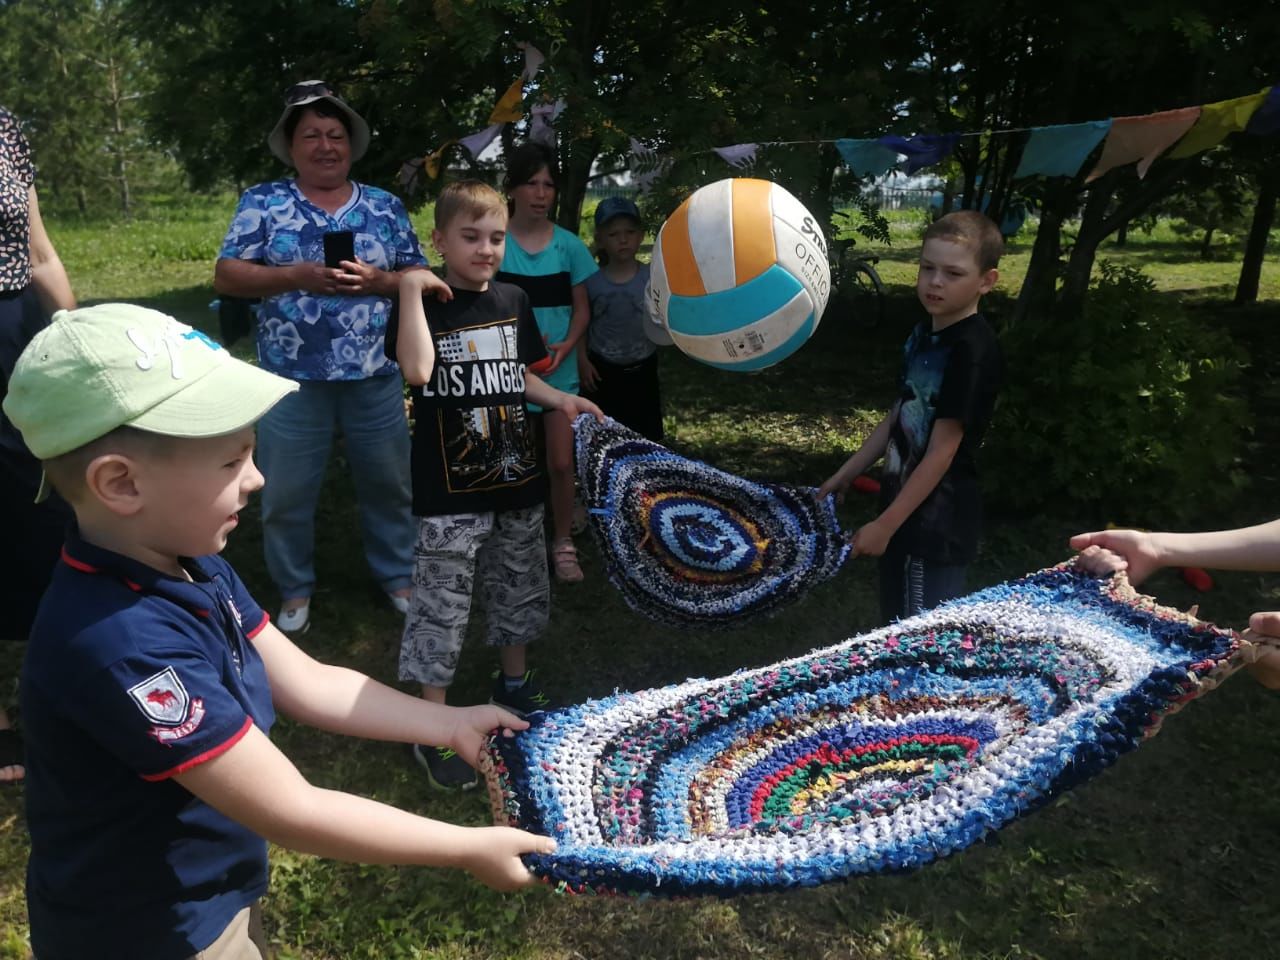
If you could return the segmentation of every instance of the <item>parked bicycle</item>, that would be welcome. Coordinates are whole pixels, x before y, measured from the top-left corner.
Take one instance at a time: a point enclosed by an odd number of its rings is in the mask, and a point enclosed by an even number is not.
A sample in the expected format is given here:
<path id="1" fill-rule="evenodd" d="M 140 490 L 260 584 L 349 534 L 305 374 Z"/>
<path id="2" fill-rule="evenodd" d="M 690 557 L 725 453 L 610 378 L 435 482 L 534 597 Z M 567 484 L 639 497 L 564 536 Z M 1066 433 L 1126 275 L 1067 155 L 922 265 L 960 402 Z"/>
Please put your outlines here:
<path id="1" fill-rule="evenodd" d="M 879 261 L 879 257 L 859 252 L 852 239 L 840 239 L 831 243 L 831 268 L 832 300 L 839 298 L 851 314 L 854 323 L 868 326 L 879 325 L 883 320 L 885 290 L 883 282 L 875 268 Z"/>

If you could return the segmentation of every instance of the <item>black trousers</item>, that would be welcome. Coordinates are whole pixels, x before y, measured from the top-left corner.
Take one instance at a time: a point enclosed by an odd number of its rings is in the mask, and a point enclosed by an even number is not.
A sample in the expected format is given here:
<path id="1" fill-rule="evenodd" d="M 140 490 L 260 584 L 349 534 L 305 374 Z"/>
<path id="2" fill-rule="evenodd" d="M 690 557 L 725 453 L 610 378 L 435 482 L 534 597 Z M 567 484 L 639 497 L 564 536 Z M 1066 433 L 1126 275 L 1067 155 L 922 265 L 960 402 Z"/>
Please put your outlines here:
<path id="1" fill-rule="evenodd" d="M 914 615 L 965 593 L 967 566 L 945 564 L 891 549 L 879 559 L 879 569 L 881 618 L 885 624 Z"/>
<path id="2" fill-rule="evenodd" d="M 67 504 L 55 495 L 39 505 L 34 502 L 41 476 L 41 465 L 26 448 L 14 426 L 0 412 L 0 604 L 5 616 L 0 617 L 0 639 L 7 641 L 26 641 L 38 603 L 48 583 L 61 549 L 72 513 Z M 7 391 L 9 379 L 18 356 L 33 336 L 48 322 L 41 312 L 33 289 L 0 292 L 0 400 Z"/>
<path id="3" fill-rule="evenodd" d="M 662 443 L 664 439 L 661 398 L 658 374 L 658 356 L 656 352 L 638 363 L 623 365 L 612 363 L 590 350 L 587 355 L 599 375 L 596 388 L 592 391 L 583 390 L 583 395 L 595 402 L 607 415 L 654 442 Z"/>

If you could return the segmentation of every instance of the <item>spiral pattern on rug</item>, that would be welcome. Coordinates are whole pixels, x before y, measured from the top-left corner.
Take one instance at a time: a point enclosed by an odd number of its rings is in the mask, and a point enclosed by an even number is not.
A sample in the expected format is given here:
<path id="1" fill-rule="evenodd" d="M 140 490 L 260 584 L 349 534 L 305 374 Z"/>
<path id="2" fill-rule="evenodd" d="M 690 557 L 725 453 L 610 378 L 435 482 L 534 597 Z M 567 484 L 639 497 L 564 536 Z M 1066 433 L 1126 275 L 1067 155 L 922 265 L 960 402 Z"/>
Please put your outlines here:
<path id="1" fill-rule="evenodd" d="M 832 497 L 819 504 L 811 488 L 752 482 L 675 453 L 608 418 L 603 424 L 586 414 L 574 421 L 579 490 L 610 578 L 632 608 L 648 618 L 669 624 L 724 628 L 773 611 L 800 598 L 815 585 L 835 575 L 850 553 L 835 516 Z"/>
<path id="2" fill-rule="evenodd" d="M 774 890 L 915 867 L 959 850 L 1108 766 L 1156 730 L 1161 720 L 1240 665 L 1238 637 L 1138 595 L 1121 579 L 1099 580 L 1064 566 L 975 593 L 903 622 L 767 667 L 596 700 L 531 718 L 531 727 L 512 738 L 493 737 L 482 760 L 496 821 L 556 837 L 558 851 L 526 858 L 533 873 L 567 891 L 672 895 Z"/>

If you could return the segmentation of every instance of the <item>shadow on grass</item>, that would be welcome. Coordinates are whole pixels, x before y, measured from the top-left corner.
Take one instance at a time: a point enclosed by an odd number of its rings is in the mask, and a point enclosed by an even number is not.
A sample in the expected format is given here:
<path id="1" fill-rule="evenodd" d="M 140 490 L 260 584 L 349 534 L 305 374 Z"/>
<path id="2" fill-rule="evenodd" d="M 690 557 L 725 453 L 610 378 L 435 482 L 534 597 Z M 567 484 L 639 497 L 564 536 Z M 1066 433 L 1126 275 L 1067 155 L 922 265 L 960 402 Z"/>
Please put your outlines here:
<path id="1" fill-rule="evenodd" d="M 1170 720 L 1161 735 L 1105 774 L 969 850 L 910 874 L 861 878 L 822 888 L 725 900 L 648 901 L 551 896 L 543 889 L 505 898 L 447 871 L 347 866 L 273 850 L 273 887 L 267 899 L 269 931 L 285 957 L 419 956 L 553 958 L 880 958 L 898 960 L 983 957 L 1223 958 L 1262 956 L 1280 934 L 1272 887 L 1280 846 L 1280 796 L 1272 768 L 1280 700 L 1241 677 Z M 851 452 L 892 402 L 901 343 L 917 313 L 910 291 L 894 292 L 883 327 L 868 329 L 832 316 L 792 359 L 751 377 L 716 371 L 666 351 L 661 372 L 674 447 L 717 466 L 762 479 L 817 484 Z M 549 690 L 566 702 L 762 665 L 843 639 L 877 624 L 874 563 L 860 559 L 778 617 L 729 631 L 674 630 L 639 618 L 607 582 L 595 547 L 583 537 L 584 584 L 553 586 L 552 626 L 529 654 Z M 317 525 L 318 588 L 304 648 L 322 660 L 351 665 L 394 683 L 401 624 L 369 577 L 359 546 L 354 491 L 340 453 L 326 476 Z M 403 746 L 349 741 L 283 722 L 273 737 L 314 783 L 377 798 L 440 819 L 480 826 L 489 819 L 483 797 L 432 793 Z M 1032 515 L 1001 518 L 990 526 L 969 584 L 979 587 L 1059 561 L 1079 520 L 1050 502 Z M 1210 303 L 1199 307 L 1208 323 L 1221 324 L 1258 360 L 1249 395 L 1259 424 L 1274 423 L 1280 396 L 1266 365 L 1277 344 L 1280 304 L 1235 312 Z M 1279 596 L 1275 578 L 1223 574 L 1211 594 L 1196 594 L 1170 574 L 1151 581 L 1163 600 L 1182 606 L 1195 602 L 1217 622 L 1241 624 L 1262 596 Z M 18 791 L 0 789 L 0 928 L 22 929 L 21 865 L 26 856 Z M 257 504 L 247 509 L 227 552 L 255 596 L 273 612 L 277 600 L 264 570 Z M 450 698 L 457 704 L 486 699 L 497 657 L 483 644 L 483 615 L 477 610 Z M 146 302 L 210 330 L 209 290 L 190 286 Z M 1242 495 L 1237 512 L 1261 518 L 1275 511 L 1271 484 L 1256 484 Z M 1255 455 L 1260 476 L 1274 478 L 1279 460 L 1274 429 L 1259 430 Z M 851 525 L 871 516 L 875 502 L 851 497 L 841 513 Z M 0 677 L 17 670 L 18 649 L 0 649 Z"/>
<path id="2" fill-rule="evenodd" d="M 127 302 L 166 313 L 216 338 L 218 333 L 217 315 L 210 305 L 217 296 L 211 283 L 207 285 L 197 285 L 165 291 L 162 295 L 149 297 L 130 297 Z M 109 301 L 103 298 L 91 298 L 83 301 L 80 306 L 88 306 Z"/>

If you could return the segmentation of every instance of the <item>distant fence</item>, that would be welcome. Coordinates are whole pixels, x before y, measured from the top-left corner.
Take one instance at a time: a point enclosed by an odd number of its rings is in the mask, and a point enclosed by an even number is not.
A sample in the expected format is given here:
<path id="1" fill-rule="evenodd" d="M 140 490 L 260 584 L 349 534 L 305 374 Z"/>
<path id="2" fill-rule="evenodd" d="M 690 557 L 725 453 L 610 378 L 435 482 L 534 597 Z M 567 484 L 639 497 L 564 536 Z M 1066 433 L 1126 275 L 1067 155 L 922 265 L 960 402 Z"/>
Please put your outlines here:
<path id="1" fill-rule="evenodd" d="M 941 204 L 941 190 L 928 188 L 905 188 L 877 187 L 864 192 L 864 196 L 882 210 L 926 209 L 932 204 Z"/>
<path id="2" fill-rule="evenodd" d="M 584 200 L 601 200 L 610 196 L 622 196 L 636 199 L 639 193 L 638 188 L 609 185 L 596 182 L 589 182 L 584 195 Z"/>
<path id="3" fill-rule="evenodd" d="M 866 191 L 864 195 L 882 210 L 927 209 L 931 204 L 941 205 L 941 191 L 937 189 L 923 188 L 907 188 L 877 187 Z M 637 188 L 611 185 L 595 182 L 588 184 L 584 199 L 588 201 L 598 201 L 610 196 L 625 196 L 635 199 L 638 193 Z"/>

